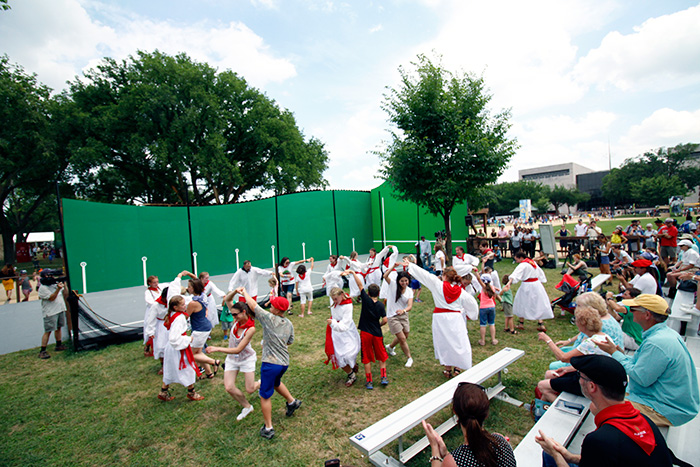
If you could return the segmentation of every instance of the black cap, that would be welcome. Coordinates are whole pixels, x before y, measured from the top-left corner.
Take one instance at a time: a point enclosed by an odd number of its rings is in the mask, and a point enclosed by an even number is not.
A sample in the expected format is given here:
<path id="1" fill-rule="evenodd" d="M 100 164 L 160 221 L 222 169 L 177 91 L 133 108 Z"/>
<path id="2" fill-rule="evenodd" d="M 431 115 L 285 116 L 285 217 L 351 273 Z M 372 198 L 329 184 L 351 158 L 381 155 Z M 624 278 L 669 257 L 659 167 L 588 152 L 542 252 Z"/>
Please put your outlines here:
<path id="1" fill-rule="evenodd" d="M 624 393 L 627 383 L 627 375 L 625 369 L 618 361 L 611 357 L 600 355 L 585 355 L 571 358 L 570 362 L 573 367 L 585 375 L 590 380 L 599 385 L 610 389 L 619 393 Z"/>

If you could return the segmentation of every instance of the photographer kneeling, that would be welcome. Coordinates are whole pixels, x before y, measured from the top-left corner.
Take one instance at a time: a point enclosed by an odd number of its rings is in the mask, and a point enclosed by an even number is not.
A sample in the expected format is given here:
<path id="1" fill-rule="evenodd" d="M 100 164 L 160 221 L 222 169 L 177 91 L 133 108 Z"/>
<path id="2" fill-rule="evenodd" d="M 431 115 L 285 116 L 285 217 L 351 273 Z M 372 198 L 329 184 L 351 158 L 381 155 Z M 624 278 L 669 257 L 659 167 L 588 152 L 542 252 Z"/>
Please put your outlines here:
<path id="1" fill-rule="evenodd" d="M 61 329 L 66 323 L 65 317 L 67 292 L 61 270 L 44 269 L 41 273 L 38 295 L 41 302 L 42 313 L 44 325 L 44 332 L 41 342 L 41 349 L 39 355 L 39 359 L 47 359 L 51 357 L 46 350 L 51 332 L 54 332 L 56 342 L 55 351 L 62 351 L 66 349 L 61 340 Z"/>

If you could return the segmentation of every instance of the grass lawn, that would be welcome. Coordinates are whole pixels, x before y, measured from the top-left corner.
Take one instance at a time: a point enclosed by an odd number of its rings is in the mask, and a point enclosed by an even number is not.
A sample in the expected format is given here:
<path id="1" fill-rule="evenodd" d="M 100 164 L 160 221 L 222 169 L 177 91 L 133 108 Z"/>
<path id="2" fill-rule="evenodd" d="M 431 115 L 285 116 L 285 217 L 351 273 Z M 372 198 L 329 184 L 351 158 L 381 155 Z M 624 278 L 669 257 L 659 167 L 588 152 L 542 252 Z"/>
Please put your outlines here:
<path id="1" fill-rule="evenodd" d="M 290 349 L 292 363 L 283 380 L 294 396 L 304 401 L 302 406 L 291 419 L 284 416 L 284 400 L 277 395 L 273 397 L 273 424 L 277 435 L 270 442 L 258 436 L 262 420 L 257 393 L 249 397 L 256 410 L 240 423 L 235 419 L 241 408 L 224 390 L 222 375 L 195 384 L 205 401 L 187 402 L 184 388 L 173 384 L 174 402 L 164 403 L 155 398 L 160 386 L 159 365 L 154 359 L 144 358 L 140 341 L 95 351 L 55 353 L 50 345 L 51 360 L 39 360 L 36 349 L 1 356 L 3 397 L 0 401 L 2 436 L 0 444 L 0 465 L 159 465 L 302 466 L 321 465 L 324 459 L 338 457 L 346 465 L 370 465 L 350 444 L 349 437 L 444 382 L 439 363 L 433 358 L 431 327 L 432 299 L 427 289 L 422 290 L 423 303 L 413 304 L 409 342 L 415 362 L 413 368 L 405 369 L 403 354 L 388 359 L 389 387 L 365 390 L 362 375 L 351 389 L 344 386 L 344 373 L 324 365 L 323 343 L 328 312 L 326 296 L 316 300 L 313 316 L 293 319 L 297 339 Z M 510 367 L 504 378 L 507 394 L 525 402 L 531 402 L 535 385 L 554 356 L 538 339 L 534 321 L 526 323 L 526 330 L 516 336 L 503 334 L 503 316 L 499 306 L 496 318 L 498 345 L 478 346 L 478 322 L 468 323 L 475 364 L 506 346 L 526 350 L 526 355 Z M 534 423 L 526 410 L 494 400 L 486 428 L 505 434 L 515 447 Z M 556 318 L 546 323 L 554 340 L 572 337 L 576 329 L 556 311 Z M 560 295 L 553 287 L 561 278 L 558 270 L 545 270 L 548 277 L 547 289 L 551 299 Z M 509 259 L 496 265 L 501 277 L 515 268 Z M 460 430 L 453 430 L 446 439 L 449 448 L 459 445 Z M 426 450 L 409 465 L 425 465 L 430 454 Z M 213 334 L 213 345 L 224 345 L 219 327 Z M 440 423 L 450 414 L 448 409 L 433 421 Z M 413 430 L 408 438 L 422 436 L 421 430 Z M 41 324 L 32 322 L 39 338 Z M 260 338 L 253 344 L 260 356 Z M 359 307 L 355 306 L 355 322 L 359 317 Z M 395 446 L 384 451 L 395 455 Z M 385 344 L 390 335 L 385 328 Z"/>

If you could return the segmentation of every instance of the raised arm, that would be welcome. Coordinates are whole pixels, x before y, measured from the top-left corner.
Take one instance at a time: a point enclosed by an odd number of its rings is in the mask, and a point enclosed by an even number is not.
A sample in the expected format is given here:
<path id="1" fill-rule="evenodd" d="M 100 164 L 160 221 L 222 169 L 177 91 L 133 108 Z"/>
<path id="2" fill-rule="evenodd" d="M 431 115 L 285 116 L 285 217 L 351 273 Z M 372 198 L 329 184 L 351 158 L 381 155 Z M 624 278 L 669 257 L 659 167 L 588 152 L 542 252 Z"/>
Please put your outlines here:
<path id="1" fill-rule="evenodd" d="M 222 347 L 208 346 L 205 353 L 220 352 L 227 354 L 238 354 L 245 349 L 245 348 L 251 340 L 256 331 L 255 326 L 246 330 L 243 338 L 236 347 L 232 348 L 228 347 Z"/>

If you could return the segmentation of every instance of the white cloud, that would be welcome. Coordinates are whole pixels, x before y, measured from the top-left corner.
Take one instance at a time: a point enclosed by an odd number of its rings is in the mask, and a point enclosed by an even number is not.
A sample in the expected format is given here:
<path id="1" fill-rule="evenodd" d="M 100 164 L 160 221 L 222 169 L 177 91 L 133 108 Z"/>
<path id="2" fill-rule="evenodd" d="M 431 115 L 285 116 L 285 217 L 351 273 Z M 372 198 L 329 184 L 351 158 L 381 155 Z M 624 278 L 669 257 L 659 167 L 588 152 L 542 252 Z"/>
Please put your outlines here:
<path id="1" fill-rule="evenodd" d="M 581 83 L 588 85 L 596 85 L 604 88 L 611 85 L 622 90 L 650 89 L 655 91 L 679 88 L 700 82 L 700 6 L 696 6 L 683 11 L 650 19 L 639 26 L 634 28 L 634 32 L 626 35 L 616 31 L 609 32 L 601 43 L 600 47 L 590 51 L 575 67 L 574 74 Z"/>
<path id="2" fill-rule="evenodd" d="M 671 147 L 683 143 L 700 143 L 700 109 L 693 111 L 678 111 L 668 108 L 663 108 L 655 111 L 649 116 L 636 125 L 631 126 L 625 135 L 620 138 L 621 147 L 626 148 L 628 158 L 662 146 Z"/>
<path id="3" fill-rule="evenodd" d="M 528 140 L 565 142 L 585 140 L 594 137 L 599 137 L 608 133 L 611 125 L 618 117 L 613 113 L 602 111 L 592 111 L 579 118 L 575 118 L 569 115 L 555 115 L 527 120 L 514 128 L 514 134 L 521 140 L 521 144 L 525 144 Z"/>
<path id="4" fill-rule="evenodd" d="M 369 29 L 370 34 L 371 33 L 375 33 L 381 31 L 383 28 L 382 24 L 377 24 Z"/>
<path id="5" fill-rule="evenodd" d="M 112 7 L 97 2 L 89 5 L 110 10 L 111 23 L 106 25 L 92 19 L 77 0 L 34 0 L 13 4 L 12 19 L 0 25 L 0 41 L 10 45 L 6 50 L 12 61 L 20 63 L 29 71 L 37 73 L 41 81 L 56 89 L 62 88 L 66 80 L 71 80 L 83 70 L 94 66 L 101 60 L 97 57 L 108 56 L 120 60 L 141 50 L 150 51 L 156 49 L 169 54 L 186 53 L 196 60 L 206 62 L 220 69 L 231 69 L 241 75 L 254 86 L 262 87 L 271 82 L 281 82 L 296 75 L 295 65 L 288 59 L 276 57 L 261 37 L 240 22 L 213 26 L 203 23 L 183 25 L 165 21 L 156 21 L 117 11 Z M 18 41 L 8 40 L 27 28 L 37 31 L 36 35 L 21 35 L 28 40 Z M 10 16 L 5 13 L 3 19 Z"/>
<path id="6" fill-rule="evenodd" d="M 268 9 L 277 9 L 278 7 L 276 0 L 251 0 L 251 2 L 255 7 L 261 6 Z"/>

